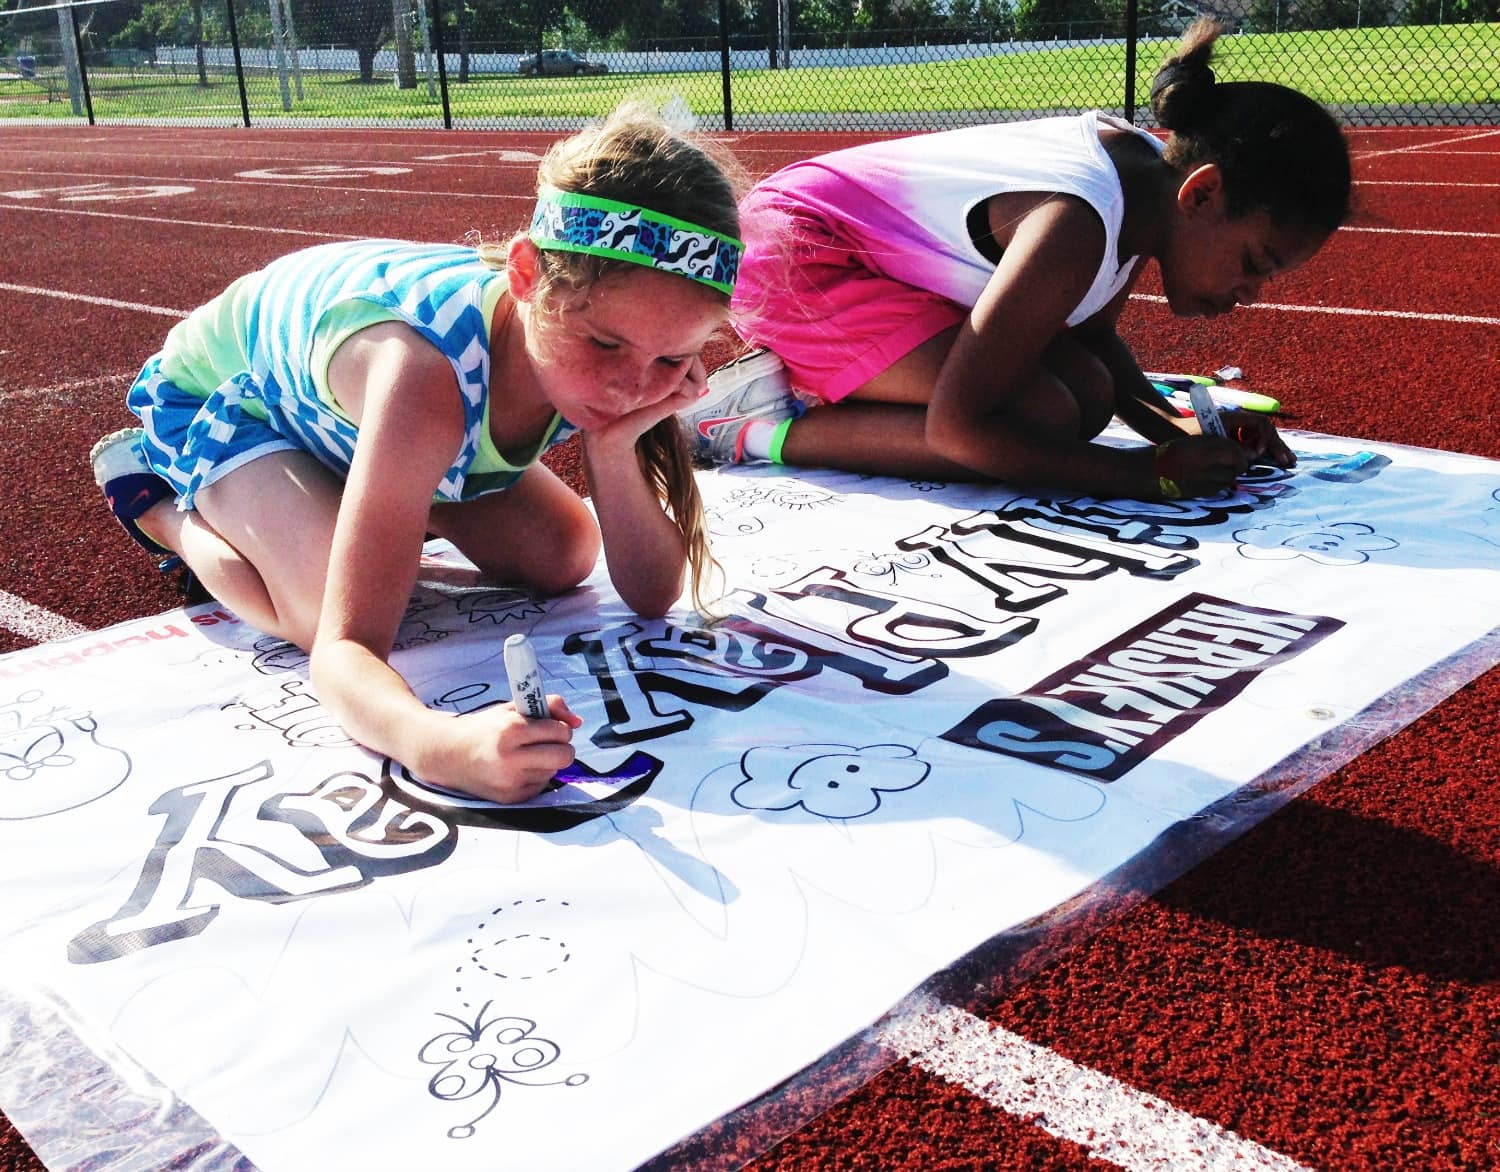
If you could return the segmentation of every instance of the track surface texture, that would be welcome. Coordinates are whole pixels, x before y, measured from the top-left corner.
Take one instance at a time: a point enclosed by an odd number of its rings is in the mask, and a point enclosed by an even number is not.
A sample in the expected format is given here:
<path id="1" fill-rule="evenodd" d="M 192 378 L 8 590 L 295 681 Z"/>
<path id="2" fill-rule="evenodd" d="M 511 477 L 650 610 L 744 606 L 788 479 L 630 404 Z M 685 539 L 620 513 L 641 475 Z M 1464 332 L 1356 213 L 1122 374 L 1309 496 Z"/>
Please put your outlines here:
<path id="1" fill-rule="evenodd" d="M 785 1126 L 747 1138 L 740 1153 L 752 1171 L 1141 1168 L 1482 1169 L 1500 1167 L 1500 669 L 1491 671 L 1329 777 L 1176 881 L 1101 917 L 1067 950 L 964 1008 L 940 1003 L 892 1043 L 891 1065 L 848 1095 L 799 1080 L 779 1093 Z M 127 422 L 124 389 L 175 319 L 246 271 L 298 246 L 373 234 L 435 241 L 506 237 L 528 219 L 536 160 L 552 135 L 381 130 L 307 131 L 6 127 L 0 156 L 0 483 L 6 487 L 0 572 L 0 653 L 175 607 L 183 600 L 109 518 L 85 463 L 92 442 Z M 1287 427 L 1500 457 L 1500 127 L 1353 131 L 1358 186 L 1356 217 L 1308 266 L 1267 286 L 1264 302 L 1211 323 L 1173 320 L 1149 272 L 1121 327 L 1146 369 L 1206 373 L 1234 363 L 1250 387 L 1281 399 Z M 752 175 L 868 136 L 795 133 L 727 136 Z M 0 1127 L 0 1172 L 43 1167 L 7 1123 Z M 548 461 L 577 483 L 577 451 L 567 445 Z"/>

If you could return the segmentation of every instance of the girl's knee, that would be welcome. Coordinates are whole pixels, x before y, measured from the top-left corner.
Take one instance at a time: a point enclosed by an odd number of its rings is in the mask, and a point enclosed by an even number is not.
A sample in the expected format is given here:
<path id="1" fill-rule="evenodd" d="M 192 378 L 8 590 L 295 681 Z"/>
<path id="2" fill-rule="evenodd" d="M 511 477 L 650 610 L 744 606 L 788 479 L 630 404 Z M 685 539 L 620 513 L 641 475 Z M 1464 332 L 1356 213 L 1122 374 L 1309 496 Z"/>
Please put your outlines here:
<path id="1" fill-rule="evenodd" d="M 528 586 L 544 595 L 560 594 L 575 587 L 588 578 L 597 564 L 602 546 L 598 529 L 590 524 L 587 528 L 581 527 L 568 539 L 560 541 L 556 547 L 542 552 L 546 555 L 532 561 L 528 568 Z"/>
<path id="2" fill-rule="evenodd" d="M 1090 353 L 1080 365 L 1076 381 L 1072 388 L 1079 412 L 1078 436 L 1090 440 L 1106 428 L 1114 414 L 1115 393 L 1113 376 L 1102 360 Z"/>
<path id="3" fill-rule="evenodd" d="M 1050 370 L 1041 369 L 1035 375 L 1023 399 L 1018 412 L 1029 426 L 1047 437 L 1071 438 L 1079 434 L 1081 416 L 1078 399 L 1071 385 L 1062 377 Z"/>
<path id="4" fill-rule="evenodd" d="M 498 582 L 521 587 L 544 596 L 561 594 L 579 585 L 594 571 L 602 548 L 600 534 L 590 515 L 585 512 L 580 518 L 572 518 L 550 526 L 543 537 L 533 538 L 525 548 L 516 548 L 521 542 L 513 540 L 496 547 L 487 542 L 480 546 L 455 539 L 455 543 L 478 567 L 485 576 Z"/>
<path id="5" fill-rule="evenodd" d="M 1054 422 L 1060 433 L 1072 438 L 1092 438 L 1107 426 L 1113 414 L 1114 400 L 1113 378 L 1108 368 L 1096 354 L 1068 338 L 1059 338 L 1044 355 L 1044 369 L 1056 383 L 1062 400 L 1054 412 Z"/>

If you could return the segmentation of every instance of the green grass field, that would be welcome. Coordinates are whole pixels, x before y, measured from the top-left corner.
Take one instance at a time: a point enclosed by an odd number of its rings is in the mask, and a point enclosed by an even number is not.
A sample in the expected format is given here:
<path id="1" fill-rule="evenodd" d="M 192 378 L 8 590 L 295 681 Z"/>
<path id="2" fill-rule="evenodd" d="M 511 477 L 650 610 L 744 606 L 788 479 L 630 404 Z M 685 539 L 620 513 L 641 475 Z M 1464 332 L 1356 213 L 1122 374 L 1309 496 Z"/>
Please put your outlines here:
<path id="1" fill-rule="evenodd" d="M 896 48 L 890 65 L 736 71 L 732 77 L 733 115 L 901 114 L 1087 108 L 1121 109 L 1125 100 L 1125 49 L 1120 44 L 1098 44 L 932 63 L 902 63 Z M 1500 24 L 1469 24 L 1231 36 L 1219 41 L 1215 69 L 1224 80 L 1255 78 L 1287 84 L 1336 107 L 1432 106 L 1462 108 L 1500 104 Z M 597 77 L 526 79 L 511 75 L 474 75 L 463 85 L 450 81 L 449 100 L 454 124 L 477 127 L 517 118 L 563 121 L 603 113 L 628 96 L 658 98 L 680 95 L 696 112 L 722 112 L 722 84 L 718 72 L 666 74 L 613 74 Z M 344 75 L 303 73 L 303 97 L 285 110 L 275 76 L 247 77 L 247 95 L 252 123 L 272 119 L 331 119 L 357 122 L 441 120 L 441 102 L 422 81 L 416 90 L 397 91 L 388 77 L 363 85 Z M 183 75 L 169 79 L 102 69 L 90 72 L 91 99 L 97 120 L 198 119 L 239 123 L 240 95 L 232 77 L 215 77 L 205 89 Z M 0 77 L 0 118 L 77 118 L 64 85 L 50 99 L 36 82 Z M 1136 101 L 1143 105 L 1156 64 L 1173 42 L 1143 41 L 1138 49 Z"/>

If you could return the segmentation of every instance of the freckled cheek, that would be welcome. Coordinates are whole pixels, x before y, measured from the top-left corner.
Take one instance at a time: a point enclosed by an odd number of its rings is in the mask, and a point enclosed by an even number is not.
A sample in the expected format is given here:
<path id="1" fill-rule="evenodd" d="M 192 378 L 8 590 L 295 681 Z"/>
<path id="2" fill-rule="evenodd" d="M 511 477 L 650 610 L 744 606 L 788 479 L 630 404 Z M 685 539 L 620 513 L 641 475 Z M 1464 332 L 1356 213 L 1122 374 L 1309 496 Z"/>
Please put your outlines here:
<path id="1" fill-rule="evenodd" d="M 675 367 L 659 365 L 653 368 L 644 381 L 643 389 L 646 393 L 650 402 L 658 402 L 677 392 L 683 384 L 688 372 L 687 366 Z"/>

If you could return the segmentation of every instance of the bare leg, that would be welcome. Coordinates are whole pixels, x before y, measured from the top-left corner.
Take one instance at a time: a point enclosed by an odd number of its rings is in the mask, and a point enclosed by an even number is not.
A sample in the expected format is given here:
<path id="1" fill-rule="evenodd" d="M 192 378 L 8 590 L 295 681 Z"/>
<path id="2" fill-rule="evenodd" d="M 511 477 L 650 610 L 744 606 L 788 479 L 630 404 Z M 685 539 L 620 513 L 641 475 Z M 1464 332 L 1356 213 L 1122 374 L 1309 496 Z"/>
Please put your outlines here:
<path id="1" fill-rule="evenodd" d="M 851 397 L 834 406 L 813 408 L 790 426 L 782 451 L 782 461 L 788 465 L 832 468 L 859 473 L 945 481 L 977 480 L 976 472 L 934 453 L 925 442 L 926 406 L 861 401 Z"/>
<path id="2" fill-rule="evenodd" d="M 195 511 L 181 512 L 166 500 L 142 516 L 140 525 L 148 535 L 180 555 L 209 592 L 251 625 L 309 649 L 316 630 L 342 486 L 319 462 L 304 453 L 282 451 L 253 460 L 197 494 Z"/>
<path id="3" fill-rule="evenodd" d="M 429 523 L 432 532 L 453 542 L 488 577 L 501 582 L 523 586 L 546 596 L 569 590 L 589 575 L 597 561 L 601 543 L 598 527 L 583 501 L 545 466 L 537 465 L 527 470 L 517 482 L 504 492 L 493 493 L 464 502 L 434 505 Z"/>
<path id="4" fill-rule="evenodd" d="M 957 334 L 957 327 L 931 338 L 832 407 L 813 408 L 789 427 L 781 454 L 787 464 L 833 468 L 864 473 L 951 480 L 974 480 L 978 474 L 932 451 L 925 438 L 926 411 L 936 381 Z M 1018 398 L 1014 418 L 1018 425 L 1040 434 L 1089 439 L 1103 429 L 1112 414 L 1113 388 L 1104 365 L 1082 346 L 1062 334 L 1044 351 L 1042 362 Z"/>

